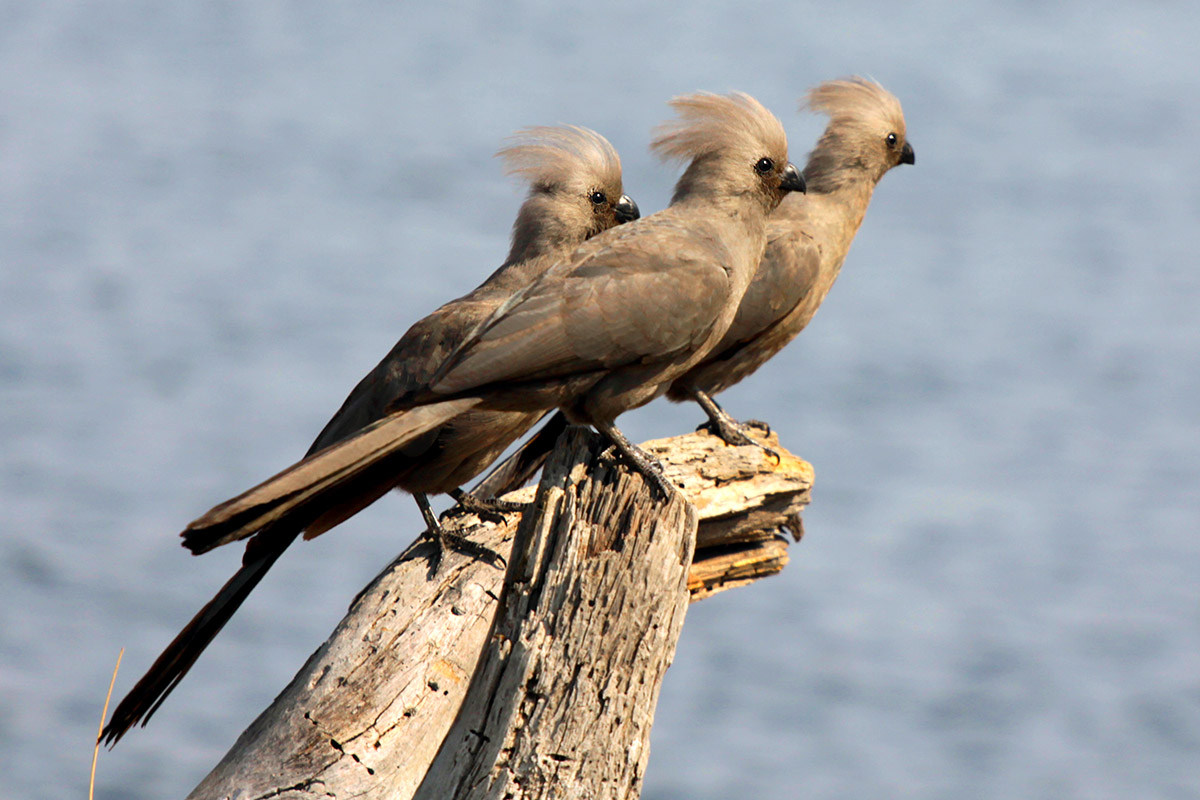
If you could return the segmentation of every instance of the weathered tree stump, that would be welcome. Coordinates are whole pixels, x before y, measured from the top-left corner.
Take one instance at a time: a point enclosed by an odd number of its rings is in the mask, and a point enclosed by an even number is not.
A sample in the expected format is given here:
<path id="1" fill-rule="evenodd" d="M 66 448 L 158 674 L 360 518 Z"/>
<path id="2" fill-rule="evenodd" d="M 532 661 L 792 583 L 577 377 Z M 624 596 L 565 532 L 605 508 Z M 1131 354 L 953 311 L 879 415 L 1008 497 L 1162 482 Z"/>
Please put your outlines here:
<path id="1" fill-rule="evenodd" d="M 534 503 L 529 510 L 498 523 L 482 523 L 471 515 L 450 520 L 450 527 L 471 528 L 471 539 L 507 558 L 508 569 L 448 552 L 436 577 L 428 575 L 429 544 L 412 545 L 362 592 L 332 635 L 189 797 L 194 798 L 266 798 L 637 797 L 648 756 L 648 737 L 661 679 L 673 655 L 687 603 L 780 571 L 788 560 L 784 529 L 800 535 L 799 511 L 808 501 L 812 467 L 784 452 L 780 463 L 757 447 L 729 447 L 715 437 L 698 433 L 642 445 L 661 460 L 681 495 L 664 502 L 600 446 L 598 437 L 582 429 L 568 429 L 538 484 L 507 497 Z"/>

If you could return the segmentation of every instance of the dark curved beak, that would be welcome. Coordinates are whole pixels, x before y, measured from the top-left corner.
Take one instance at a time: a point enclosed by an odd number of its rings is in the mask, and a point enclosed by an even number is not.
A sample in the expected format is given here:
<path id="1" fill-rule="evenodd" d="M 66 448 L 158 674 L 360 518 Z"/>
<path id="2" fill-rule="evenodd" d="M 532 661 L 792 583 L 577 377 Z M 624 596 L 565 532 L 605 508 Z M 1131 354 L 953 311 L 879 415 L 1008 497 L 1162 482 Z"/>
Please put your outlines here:
<path id="1" fill-rule="evenodd" d="M 906 141 L 902 149 L 899 163 L 912 165 L 915 164 L 915 153 L 911 144 Z"/>
<path id="2" fill-rule="evenodd" d="M 788 163 L 782 173 L 780 187 L 784 191 L 806 193 L 806 183 L 801 173 L 792 163 Z"/>
<path id="3" fill-rule="evenodd" d="M 614 211 L 616 218 L 619 223 L 626 223 L 639 219 L 640 215 L 639 209 L 636 203 L 627 195 L 622 195 L 614 207 Z"/>

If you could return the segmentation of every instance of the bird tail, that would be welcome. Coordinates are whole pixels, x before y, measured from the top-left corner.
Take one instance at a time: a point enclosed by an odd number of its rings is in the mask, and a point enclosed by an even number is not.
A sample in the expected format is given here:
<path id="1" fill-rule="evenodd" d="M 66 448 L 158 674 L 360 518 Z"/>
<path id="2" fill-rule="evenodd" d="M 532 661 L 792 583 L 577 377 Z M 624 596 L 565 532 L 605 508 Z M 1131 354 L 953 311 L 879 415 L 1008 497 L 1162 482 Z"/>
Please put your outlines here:
<path id="1" fill-rule="evenodd" d="M 301 529 L 290 527 L 286 529 L 277 528 L 264 532 L 251 543 L 247 550 L 243 565 L 223 587 L 192 619 L 166 648 L 146 673 L 119 704 L 101 734 L 104 745 L 114 745 L 122 736 L 139 723 L 144 726 L 166 698 L 187 673 L 201 654 L 214 639 L 283 552 L 299 534 Z"/>
<path id="2" fill-rule="evenodd" d="M 482 402 L 480 398 L 467 397 L 433 403 L 394 413 L 364 428 L 356 434 L 309 456 L 238 496 L 218 505 L 188 525 L 181 534 L 184 546 L 197 555 L 222 545 L 248 537 L 268 526 L 285 521 L 289 527 L 302 528 L 323 513 L 329 496 L 397 452 L 418 437 Z"/>
<path id="3" fill-rule="evenodd" d="M 558 439 L 569 424 L 563 412 L 556 412 L 537 433 L 494 469 L 471 490 L 470 494 L 477 499 L 497 498 L 526 484 L 543 465 L 553 450 Z"/>

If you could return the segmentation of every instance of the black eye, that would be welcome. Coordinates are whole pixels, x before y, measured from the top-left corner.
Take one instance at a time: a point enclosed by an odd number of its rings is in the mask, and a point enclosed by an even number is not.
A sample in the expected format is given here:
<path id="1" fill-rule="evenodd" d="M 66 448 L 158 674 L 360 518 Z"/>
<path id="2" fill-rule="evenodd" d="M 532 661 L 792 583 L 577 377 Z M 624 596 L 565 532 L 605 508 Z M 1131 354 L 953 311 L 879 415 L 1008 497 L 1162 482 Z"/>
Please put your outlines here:
<path id="1" fill-rule="evenodd" d="M 898 142 L 898 138 L 895 133 L 889 133 L 886 138 L 886 141 L 889 148 L 894 149 Z"/>
<path id="2" fill-rule="evenodd" d="M 756 163 L 754 168 L 757 173 L 761 175 L 765 175 L 773 170 L 775 165 L 773 160 L 767 157 L 763 157 Z"/>
<path id="3" fill-rule="evenodd" d="M 589 200 L 595 205 L 600 205 L 607 202 L 607 198 L 604 192 L 596 190 L 589 195 Z"/>

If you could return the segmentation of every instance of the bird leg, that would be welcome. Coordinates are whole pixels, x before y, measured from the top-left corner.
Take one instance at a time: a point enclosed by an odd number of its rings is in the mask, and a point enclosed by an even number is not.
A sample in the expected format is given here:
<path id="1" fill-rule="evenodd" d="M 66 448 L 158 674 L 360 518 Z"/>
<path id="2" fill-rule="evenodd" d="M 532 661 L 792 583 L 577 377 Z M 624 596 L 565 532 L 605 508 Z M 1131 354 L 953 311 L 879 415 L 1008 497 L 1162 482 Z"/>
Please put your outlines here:
<path id="1" fill-rule="evenodd" d="M 504 564 L 504 558 L 497 553 L 457 533 L 447 531 L 434 514 L 425 493 L 414 493 L 413 496 L 417 503 L 427 527 L 424 535 L 432 540 L 435 548 L 429 559 L 431 575 L 436 574 L 440 566 L 442 557 L 447 548 L 475 558 L 485 559 L 498 566 Z"/>
<path id="2" fill-rule="evenodd" d="M 664 500 L 669 499 L 677 489 L 664 477 L 662 463 L 629 441 L 616 427 L 612 422 L 594 422 L 595 427 L 601 432 L 637 471 L 646 479 L 649 484 L 659 492 Z"/>
<path id="3" fill-rule="evenodd" d="M 778 451 L 750 437 L 745 430 L 747 426 L 734 419 L 726 412 L 704 391 L 693 388 L 691 392 L 693 397 L 709 417 L 709 422 L 699 426 L 697 430 L 706 430 L 718 436 L 730 446 L 756 446 L 775 458 L 777 462 L 782 462 L 782 457 Z M 769 436 L 770 428 L 766 424 L 753 421 L 749 423 L 764 428 Z"/>

